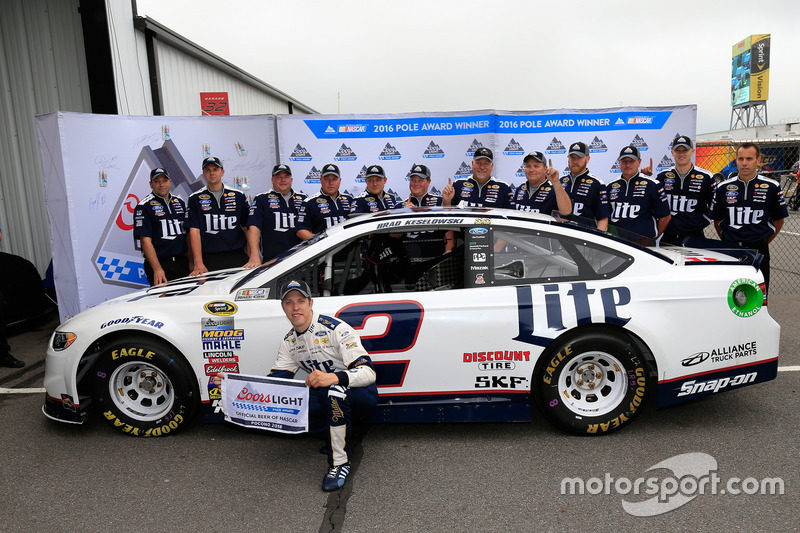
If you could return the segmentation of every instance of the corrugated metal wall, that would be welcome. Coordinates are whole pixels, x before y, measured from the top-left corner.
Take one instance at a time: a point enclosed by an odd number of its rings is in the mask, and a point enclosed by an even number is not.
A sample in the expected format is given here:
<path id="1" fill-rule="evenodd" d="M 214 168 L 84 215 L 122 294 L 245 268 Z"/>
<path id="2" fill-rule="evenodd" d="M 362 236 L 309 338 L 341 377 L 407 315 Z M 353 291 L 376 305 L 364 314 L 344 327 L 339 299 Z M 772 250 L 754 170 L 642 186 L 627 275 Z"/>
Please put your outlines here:
<path id="1" fill-rule="evenodd" d="M 208 65 L 170 46 L 156 41 L 156 51 L 162 92 L 164 116 L 201 116 L 200 92 L 228 92 L 230 115 L 280 114 L 290 113 L 287 102 L 267 94 Z"/>
<path id="2" fill-rule="evenodd" d="M 57 111 L 92 112 L 81 16 L 79 12 L 80 0 L 0 0 L 0 161 L 0 226 L 3 235 L 0 251 L 16 254 L 31 260 L 43 276 L 51 257 L 51 240 L 44 196 L 43 173 L 34 116 Z M 228 91 L 232 115 L 288 113 L 290 97 L 159 25 L 156 29 L 177 45 L 155 41 L 163 101 L 163 115 L 200 115 L 200 92 Z M 120 113 L 151 114 L 153 110 L 144 33 L 134 30 L 131 7 L 123 0 L 106 0 L 116 85 L 107 89 L 116 92 Z M 315 111 L 295 101 L 293 112 Z"/>
<path id="3" fill-rule="evenodd" d="M 28 258 L 43 275 L 51 258 L 49 225 L 45 205 L 39 146 L 34 121 L 36 115 L 62 110 L 66 111 L 89 112 L 91 108 L 78 0 L 3 0 L 0 12 L 0 135 L 0 222 L 3 232 L 0 250 Z"/>

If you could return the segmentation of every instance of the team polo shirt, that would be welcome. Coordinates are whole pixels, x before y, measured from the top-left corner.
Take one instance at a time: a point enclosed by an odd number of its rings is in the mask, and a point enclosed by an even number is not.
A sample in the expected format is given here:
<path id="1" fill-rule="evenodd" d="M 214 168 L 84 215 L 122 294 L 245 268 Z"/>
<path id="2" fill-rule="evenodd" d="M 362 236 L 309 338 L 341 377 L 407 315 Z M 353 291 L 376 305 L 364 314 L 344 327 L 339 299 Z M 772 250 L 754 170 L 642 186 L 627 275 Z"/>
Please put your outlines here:
<path id="1" fill-rule="evenodd" d="M 256 195 L 248 219 L 248 226 L 256 226 L 261 232 L 262 257 L 264 261 L 272 259 L 301 241 L 297 236 L 295 227 L 300 207 L 307 197 L 305 193 L 291 191 L 287 199 L 281 194 L 273 190 Z"/>
<path id="2" fill-rule="evenodd" d="M 586 171 L 575 177 L 570 174 L 560 177 L 562 185 L 567 192 L 572 202 L 572 212 L 571 219 L 577 219 L 581 217 L 597 220 L 601 220 L 610 216 L 610 212 L 606 194 L 606 188 L 602 180 Z"/>
<path id="3" fill-rule="evenodd" d="M 738 177 L 725 180 L 718 185 L 712 210 L 712 220 L 720 220 L 723 241 L 755 243 L 768 238 L 774 233 L 775 228 L 772 222 L 788 217 L 788 211 L 779 182 L 757 175 L 748 182 L 741 181 Z"/>
<path id="4" fill-rule="evenodd" d="M 225 186 L 219 203 L 206 186 L 189 196 L 187 227 L 200 229 L 202 253 L 216 253 L 237 250 L 244 250 L 246 245 L 246 236 L 244 230 L 247 226 L 250 207 L 244 193 Z"/>
<path id="5" fill-rule="evenodd" d="M 416 260 L 422 260 L 443 255 L 445 247 L 445 236 L 446 232 L 441 230 L 430 230 L 424 231 L 407 232 L 403 234 L 402 240 L 412 262 Z M 426 194 L 421 197 L 410 196 L 409 199 L 414 207 L 430 207 L 441 206 L 443 201 L 442 197 L 430 194 Z"/>
<path id="6" fill-rule="evenodd" d="M 443 201 L 442 197 L 426 193 L 421 197 L 417 197 L 410 195 L 408 200 L 411 201 L 414 207 L 427 207 L 442 206 Z"/>
<path id="7" fill-rule="evenodd" d="M 511 201 L 513 192 L 510 185 L 493 177 L 483 184 L 479 184 L 472 175 L 468 178 L 463 178 L 456 181 L 453 185 L 455 192 L 453 200 L 453 205 L 457 205 L 473 207 L 511 208 Z"/>
<path id="8" fill-rule="evenodd" d="M 656 181 L 638 173 L 628 180 L 621 177 L 611 182 L 608 186 L 608 200 L 611 212 L 610 219 L 611 223 L 620 228 L 639 235 L 653 238 L 657 236 L 657 220 L 671 214 L 662 186 Z"/>
<path id="9" fill-rule="evenodd" d="M 133 234 L 134 240 L 144 237 L 149 237 L 152 241 L 157 257 L 172 257 L 187 254 L 187 247 L 184 224 L 187 214 L 186 206 L 182 199 L 172 194 L 168 200 L 150 192 L 136 207 L 134 213 L 134 227 Z"/>
<path id="10" fill-rule="evenodd" d="M 657 174 L 657 181 L 663 186 L 670 209 L 672 217 L 665 233 L 675 235 L 685 235 L 702 231 L 711 221 L 711 207 L 716 186 L 713 176 L 708 170 L 692 167 L 685 177 L 681 177 L 674 166 Z"/>
<path id="11" fill-rule="evenodd" d="M 402 205 L 398 198 L 384 191 L 377 196 L 366 191 L 354 199 L 353 213 L 365 213 L 374 212 L 392 209 Z"/>
<path id="12" fill-rule="evenodd" d="M 513 208 L 517 210 L 527 211 L 541 213 L 549 215 L 558 210 L 556 195 L 551 183 L 546 178 L 542 183 L 533 188 L 528 180 L 517 188 L 512 199 Z"/>
<path id="13" fill-rule="evenodd" d="M 336 199 L 321 192 L 308 198 L 301 205 L 296 226 L 296 230 L 306 229 L 315 235 L 343 221 L 352 210 L 354 198 L 350 195 L 340 193 Z"/>

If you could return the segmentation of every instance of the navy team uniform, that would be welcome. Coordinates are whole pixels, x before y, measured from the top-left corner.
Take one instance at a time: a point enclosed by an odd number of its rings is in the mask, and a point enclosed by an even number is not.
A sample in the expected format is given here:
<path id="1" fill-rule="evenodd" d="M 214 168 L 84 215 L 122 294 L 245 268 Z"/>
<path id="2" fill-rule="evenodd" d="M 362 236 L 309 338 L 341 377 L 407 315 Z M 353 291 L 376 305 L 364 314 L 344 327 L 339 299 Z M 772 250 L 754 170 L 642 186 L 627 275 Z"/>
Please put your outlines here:
<path id="1" fill-rule="evenodd" d="M 245 229 L 247 226 L 250 207 L 244 193 L 227 187 L 222 187 L 223 194 L 218 205 L 214 194 L 205 187 L 189 196 L 187 227 L 200 229 L 203 262 L 209 271 L 239 267 L 245 264 L 249 259 L 245 251 L 246 243 Z"/>
<path id="2" fill-rule="evenodd" d="M 571 199 L 573 208 L 572 213 L 567 219 L 578 221 L 582 218 L 591 219 L 598 221 L 610 217 L 610 209 L 607 201 L 606 188 L 601 180 L 587 171 L 573 178 L 570 174 L 560 177 L 562 185 Z"/>
<path id="3" fill-rule="evenodd" d="M 182 199 L 171 193 L 169 201 L 153 193 L 149 193 L 136 207 L 134 213 L 134 226 L 133 235 L 134 241 L 143 237 L 150 237 L 160 264 L 168 280 L 178 279 L 189 275 L 189 270 L 187 252 L 187 244 L 184 225 L 187 215 L 186 206 Z M 145 259 L 144 263 L 145 275 L 152 286 L 154 273 L 152 266 Z"/>
<path id="4" fill-rule="evenodd" d="M 366 191 L 354 199 L 353 208 L 352 213 L 367 213 L 393 209 L 397 207 L 402 207 L 401 201 L 396 197 L 384 191 L 381 195 L 374 195 Z"/>
<path id="5" fill-rule="evenodd" d="M 720 222 L 721 236 L 722 240 L 738 244 L 743 247 L 759 251 L 764 257 L 761 266 L 766 285 L 769 286 L 770 259 L 768 238 L 776 231 L 772 221 L 784 219 L 789 216 L 783 193 L 777 181 L 757 175 L 748 182 L 741 181 L 738 177 L 729 179 L 720 183 L 717 188 L 712 209 L 712 219 Z"/>
<path id="6" fill-rule="evenodd" d="M 463 178 L 456 181 L 453 185 L 455 192 L 452 202 L 454 206 L 504 208 L 511 208 L 512 196 L 513 192 L 510 185 L 493 177 L 482 185 L 477 182 L 472 175 L 468 178 Z"/>
<path id="7" fill-rule="evenodd" d="M 340 384 L 324 388 L 309 388 L 309 432 L 324 435 L 330 467 L 350 463 L 351 458 L 352 422 L 368 422 L 377 405 L 378 394 L 375 382 L 375 369 L 367 351 L 363 347 L 359 337 L 348 324 L 335 318 L 313 312 L 311 323 L 305 332 L 299 333 L 292 327 L 279 347 L 277 358 L 268 376 L 283 378 L 294 378 L 296 372 L 301 369 L 309 373 L 315 370 L 336 374 Z"/>
<path id="8" fill-rule="evenodd" d="M 657 174 L 657 181 L 663 186 L 672 216 L 662 238 L 662 242 L 678 243 L 683 237 L 704 237 L 704 228 L 711 223 L 711 211 L 716 185 L 712 174 L 704 169 L 693 167 L 685 176 L 681 177 L 676 168 L 672 167 Z"/>
<path id="9" fill-rule="evenodd" d="M 426 260 L 433 257 L 438 257 L 443 255 L 445 250 L 445 238 L 446 232 L 438 230 L 407 232 L 403 234 L 402 241 L 412 262 Z M 443 202 L 442 197 L 430 194 L 426 194 L 421 197 L 410 196 L 408 200 L 412 203 L 414 207 L 432 207 L 441 206 Z M 401 207 L 405 205 L 401 203 Z"/>
<path id="10" fill-rule="evenodd" d="M 663 189 L 658 182 L 638 173 L 628 180 L 621 177 L 611 182 L 608 186 L 608 200 L 611 212 L 610 220 L 617 228 L 634 233 L 638 236 L 654 238 L 657 236 L 657 220 L 671 214 Z"/>
<path id="11" fill-rule="evenodd" d="M 296 230 L 306 229 L 315 235 L 343 221 L 352 210 L 354 198 L 348 194 L 341 194 L 335 199 L 320 192 L 319 193 L 306 199 L 301 205 L 296 226 Z"/>
<path id="12" fill-rule="evenodd" d="M 537 188 L 532 190 L 529 182 L 525 182 L 516 189 L 512 199 L 512 205 L 514 209 L 519 210 L 546 214 L 551 216 L 554 211 L 558 211 L 557 200 L 554 191 L 550 182 L 545 179 Z"/>
<path id="13" fill-rule="evenodd" d="M 259 228 L 261 232 L 262 257 L 265 262 L 276 257 L 301 241 L 296 234 L 296 222 L 301 205 L 307 199 L 307 195 L 301 192 L 292 192 L 287 199 L 281 194 L 271 190 L 256 196 L 248 218 L 248 226 L 254 226 Z"/>

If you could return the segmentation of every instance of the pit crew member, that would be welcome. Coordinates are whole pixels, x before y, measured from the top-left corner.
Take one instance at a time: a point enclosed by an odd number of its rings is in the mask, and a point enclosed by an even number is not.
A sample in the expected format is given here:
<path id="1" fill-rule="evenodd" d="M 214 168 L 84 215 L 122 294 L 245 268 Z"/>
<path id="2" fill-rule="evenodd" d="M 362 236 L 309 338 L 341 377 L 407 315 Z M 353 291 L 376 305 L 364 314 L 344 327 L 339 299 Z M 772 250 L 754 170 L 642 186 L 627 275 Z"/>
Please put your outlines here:
<path id="1" fill-rule="evenodd" d="M 276 257 L 301 241 L 297 236 L 295 225 L 299 210 L 307 195 L 301 192 L 295 192 L 292 188 L 293 179 L 290 167 L 284 164 L 276 164 L 272 170 L 272 189 L 256 196 L 248 218 L 247 238 L 249 251 L 260 250 L 261 261 L 251 257 L 245 267 L 255 267 Z"/>
<path id="2" fill-rule="evenodd" d="M 590 157 L 590 150 L 584 142 L 576 142 L 571 144 L 568 153 L 568 166 L 571 173 L 561 177 L 562 186 L 567 192 L 572 202 L 572 215 L 568 218 L 578 221 L 582 219 L 593 219 L 598 229 L 603 231 L 607 229 L 610 213 L 606 195 L 606 188 L 603 181 L 590 173 L 587 167 Z"/>
<path id="3" fill-rule="evenodd" d="M 182 199 L 170 193 L 172 182 L 166 170 L 162 168 L 155 168 L 150 173 L 150 185 L 152 192 L 143 198 L 135 208 L 133 238 L 140 242 L 144 258 L 144 266 L 145 274 L 150 285 L 156 285 L 184 277 L 189 276 L 189 262 L 187 254 L 187 241 L 184 226 L 187 214 L 186 205 Z"/>
<path id="4" fill-rule="evenodd" d="M 353 208 L 353 197 L 348 194 L 340 193 L 341 176 L 338 166 L 334 164 L 327 164 L 321 170 L 321 189 L 318 194 L 308 197 L 301 205 L 296 226 L 298 239 L 305 240 L 343 221 Z"/>
<path id="5" fill-rule="evenodd" d="M 758 145 L 751 143 L 742 143 L 737 149 L 737 159 L 738 175 L 722 182 L 718 185 L 712 210 L 712 217 L 715 229 L 721 240 L 735 243 L 743 247 L 757 250 L 764 256 L 761 267 L 768 290 L 770 276 L 770 261 L 769 244 L 781 230 L 788 215 L 788 210 L 779 183 L 756 173 L 761 165 L 761 154 Z"/>
<path id="6" fill-rule="evenodd" d="M 453 250 L 455 242 L 453 231 L 433 231 L 407 232 L 402 235 L 403 242 L 412 262 L 442 255 Z M 409 173 L 409 188 L 410 194 L 404 205 L 409 208 L 420 207 L 430 207 L 441 206 L 443 202 L 442 197 L 428 193 L 431 182 L 431 171 L 426 165 L 414 164 Z"/>
<path id="7" fill-rule="evenodd" d="M 443 191 L 443 205 L 449 206 L 511 208 L 511 201 L 513 192 L 511 186 L 505 182 L 492 177 L 493 165 L 493 153 L 489 148 L 481 147 L 474 151 L 472 165 L 472 175 L 467 178 L 462 178 L 453 183 L 449 179 L 448 184 Z"/>
<path id="8" fill-rule="evenodd" d="M 367 170 L 365 175 L 366 189 L 363 193 L 354 199 L 353 213 L 364 213 L 380 211 L 396 208 L 402 202 L 396 197 L 388 193 L 384 190 L 387 179 L 383 168 L 379 165 L 371 165 Z"/>
<path id="9" fill-rule="evenodd" d="M 711 208 L 716 187 L 713 174 L 706 170 L 693 166 L 692 159 L 694 152 L 692 141 L 688 136 L 680 135 L 672 141 L 671 152 L 676 165 L 657 174 L 656 180 L 663 186 L 671 211 L 671 219 L 660 242 L 678 244 L 683 244 L 687 238 L 696 237 L 701 239 L 704 235 L 704 228 L 711 223 Z"/>
<path id="10" fill-rule="evenodd" d="M 622 176 L 608 184 L 608 198 L 611 214 L 611 222 L 624 233 L 623 237 L 633 240 L 643 237 L 656 239 L 662 234 L 671 218 L 669 207 L 662 187 L 658 182 L 639 173 L 641 158 L 638 148 L 634 146 L 626 146 L 620 152 L 618 160 Z"/>
<path id="11" fill-rule="evenodd" d="M 251 261 L 245 250 L 247 243 L 245 231 L 248 221 L 249 205 L 244 193 L 223 185 L 224 167 L 219 157 L 206 157 L 202 163 L 203 176 L 206 180 L 207 185 L 189 197 L 187 225 L 189 229 L 189 244 L 194 263 L 191 275 L 196 276 L 210 271 L 243 266 Z"/>
<path id="12" fill-rule="evenodd" d="M 539 151 L 533 151 L 526 155 L 523 160 L 525 175 L 528 180 L 517 188 L 512 199 L 514 209 L 541 213 L 551 215 L 556 208 L 561 216 L 568 216 L 572 210 L 572 203 L 559 178 L 558 172 L 552 165 L 552 161 L 548 161 L 544 153 Z"/>

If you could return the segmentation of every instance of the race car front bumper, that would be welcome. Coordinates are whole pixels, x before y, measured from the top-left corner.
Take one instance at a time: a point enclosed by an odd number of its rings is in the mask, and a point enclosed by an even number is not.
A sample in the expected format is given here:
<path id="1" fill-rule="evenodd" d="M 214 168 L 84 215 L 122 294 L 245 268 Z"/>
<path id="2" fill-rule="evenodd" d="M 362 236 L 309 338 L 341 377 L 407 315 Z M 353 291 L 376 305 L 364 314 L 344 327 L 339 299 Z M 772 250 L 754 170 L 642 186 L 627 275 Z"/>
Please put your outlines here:
<path id="1" fill-rule="evenodd" d="M 53 420 L 66 423 L 79 424 L 83 424 L 89 415 L 80 409 L 79 405 L 75 404 L 71 396 L 65 394 L 59 399 L 53 398 L 46 394 L 45 397 L 45 402 L 42 407 L 42 411 L 44 415 Z"/>

